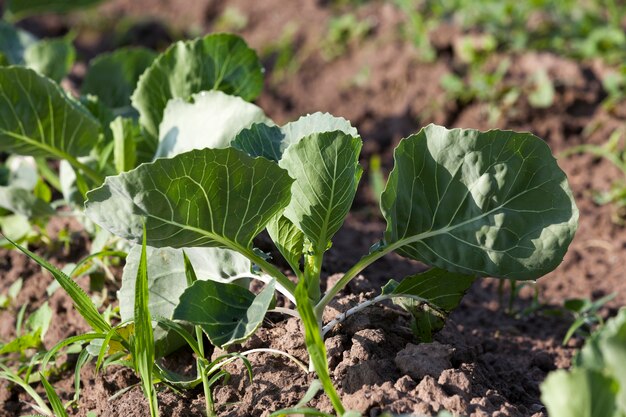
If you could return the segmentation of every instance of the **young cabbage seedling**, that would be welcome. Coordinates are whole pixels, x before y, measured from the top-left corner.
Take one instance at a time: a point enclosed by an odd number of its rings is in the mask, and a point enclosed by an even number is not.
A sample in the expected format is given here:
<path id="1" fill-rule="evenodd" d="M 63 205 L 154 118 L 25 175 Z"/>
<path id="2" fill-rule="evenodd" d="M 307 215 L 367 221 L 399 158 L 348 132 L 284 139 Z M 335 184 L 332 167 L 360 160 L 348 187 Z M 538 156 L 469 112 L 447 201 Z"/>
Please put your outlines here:
<path id="1" fill-rule="evenodd" d="M 280 127 L 261 123 L 252 124 L 218 149 L 196 149 L 142 165 L 133 170 L 106 179 L 102 186 L 88 193 L 86 213 L 92 220 L 116 235 L 140 243 L 145 223 L 148 246 L 228 251 L 207 253 L 209 258 L 220 263 L 222 273 L 230 264 L 221 254 L 235 252 L 253 264 L 255 273 L 239 273 L 229 278 L 210 276 L 200 279 L 183 291 L 171 317 L 200 326 L 214 345 L 223 347 L 246 340 L 260 325 L 266 312 L 272 307 L 275 289 L 296 303 L 297 315 L 303 320 L 310 360 L 338 416 L 347 414 L 331 382 L 323 339 L 322 313 L 331 300 L 365 268 L 392 251 L 433 267 L 429 271 L 386 284 L 380 299 L 397 298 L 418 320 L 417 329 L 427 335 L 440 325 L 431 319 L 441 320 L 455 306 L 476 276 L 521 280 L 537 279 L 560 264 L 577 228 L 578 212 L 564 173 L 558 167 L 546 143 L 531 134 L 495 130 L 487 132 L 430 125 L 401 141 L 394 153 L 395 165 L 380 200 L 387 227 L 383 238 L 322 295 L 319 285 L 324 257 L 350 209 L 362 172 L 358 162 L 362 142 L 356 130 L 344 119 L 317 113 Z M 292 269 L 296 284 L 264 254 L 253 247 L 253 239 L 265 228 Z M 256 295 L 235 281 L 255 277 L 267 283 L 262 291 Z"/>

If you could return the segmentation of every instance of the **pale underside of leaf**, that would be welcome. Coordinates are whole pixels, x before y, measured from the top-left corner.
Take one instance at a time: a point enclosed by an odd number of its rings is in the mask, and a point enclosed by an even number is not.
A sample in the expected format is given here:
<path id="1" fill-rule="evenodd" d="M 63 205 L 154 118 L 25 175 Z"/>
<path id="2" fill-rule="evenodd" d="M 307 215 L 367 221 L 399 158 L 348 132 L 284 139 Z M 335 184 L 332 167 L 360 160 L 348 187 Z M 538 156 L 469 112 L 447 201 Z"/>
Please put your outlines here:
<path id="1" fill-rule="evenodd" d="M 170 318 L 174 308 L 178 303 L 178 298 L 187 286 L 182 254 L 183 249 L 163 248 L 154 248 L 148 247 L 147 252 L 151 262 L 148 268 L 151 299 L 150 306 L 154 315 Z M 186 248 L 185 252 L 191 258 L 200 279 L 209 279 L 221 282 L 229 282 L 229 276 L 250 272 L 250 262 L 237 253 L 219 248 Z M 120 303 L 120 312 L 123 321 L 132 319 L 132 302 L 124 302 L 124 300 L 131 301 L 134 287 L 131 277 L 136 272 L 138 261 L 139 251 L 135 245 L 128 255 L 122 279 L 122 286 L 119 293 Z"/>
<path id="2" fill-rule="evenodd" d="M 182 249 L 146 247 L 147 256 L 150 261 L 148 265 L 148 284 L 150 295 L 149 306 L 152 315 L 171 318 L 174 309 L 179 301 L 179 297 L 187 287 Z M 224 249 L 216 248 L 186 248 L 185 251 L 196 271 L 198 279 L 225 282 L 229 282 L 229 277 L 250 272 L 250 261 L 238 253 Z M 122 285 L 117 295 L 120 302 L 120 313 L 122 321 L 132 320 L 133 316 L 134 284 L 141 253 L 141 246 L 135 245 L 128 254 L 122 277 Z"/>
<path id="3" fill-rule="evenodd" d="M 9 171 L 9 175 L 6 186 L 12 186 L 25 189 L 30 191 L 34 190 L 39 180 L 39 175 L 35 159 L 29 156 L 11 155 L 6 160 L 4 164 Z"/>
<path id="4" fill-rule="evenodd" d="M 165 109 L 162 121 L 159 128 L 159 145 L 155 157 L 171 157 L 193 149 L 214 148 L 214 149 L 227 147 L 241 129 L 250 127 L 254 123 L 271 123 L 261 108 L 244 100 L 239 97 L 226 94 L 220 91 L 208 91 L 193 95 L 191 102 L 181 99 L 174 99 L 169 101 Z"/>

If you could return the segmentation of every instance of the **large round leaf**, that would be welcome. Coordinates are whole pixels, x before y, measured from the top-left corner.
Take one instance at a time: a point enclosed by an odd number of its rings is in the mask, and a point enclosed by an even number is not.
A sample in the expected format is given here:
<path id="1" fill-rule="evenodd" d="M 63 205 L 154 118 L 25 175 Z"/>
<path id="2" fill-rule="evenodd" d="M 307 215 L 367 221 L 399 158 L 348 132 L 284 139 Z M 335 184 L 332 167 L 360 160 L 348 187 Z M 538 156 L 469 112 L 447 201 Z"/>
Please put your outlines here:
<path id="1" fill-rule="evenodd" d="M 263 84 L 262 68 L 255 52 L 238 36 L 229 34 L 213 34 L 202 38 L 189 41 L 178 41 L 158 57 L 142 76 L 132 97 L 133 106 L 140 112 L 140 122 L 152 136 L 158 137 L 158 127 L 163 117 L 163 112 L 169 100 L 173 98 L 188 99 L 192 94 L 215 89 L 233 95 L 237 95 L 248 101 L 255 99 L 260 94 Z"/>
<path id="2" fill-rule="evenodd" d="M 303 253 L 304 233 L 315 245 L 317 250 L 326 250 L 330 240 L 339 228 L 352 203 L 361 174 L 358 158 L 361 142 L 357 131 L 346 119 L 325 113 L 316 112 L 302 117 L 281 127 L 258 123 L 240 131 L 231 143 L 234 148 L 240 149 L 252 156 L 261 156 L 280 163 L 296 181 L 292 187 L 294 195 L 285 216 L 277 216 L 268 224 L 268 231 L 282 254 L 295 270 L 299 268 L 299 260 Z"/>
<path id="3" fill-rule="evenodd" d="M 535 279 L 554 269 L 561 261 L 577 229 L 578 212 L 565 175 L 560 169 L 545 142 L 531 134 L 495 130 L 484 133 L 475 130 L 447 129 L 431 124 L 414 135 L 402 141 L 395 151 L 395 165 L 381 200 L 382 211 L 387 221 L 386 244 L 395 246 L 400 254 L 452 272 L 517 279 Z"/>
<path id="4" fill-rule="evenodd" d="M 131 171 L 107 178 L 103 186 L 88 193 L 85 213 L 97 223 L 114 234 L 136 242 L 140 241 L 143 233 L 143 222 L 146 222 L 148 245 L 156 247 L 223 247 L 237 250 L 249 249 L 252 239 L 263 230 L 270 219 L 287 205 L 290 199 L 290 188 L 293 180 L 276 164 L 263 158 L 252 158 L 239 150 L 229 148 L 194 150 L 169 159 L 159 159 L 152 163 L 142 165 Z"/>
<path id="5" fill-rule="evenodd" d="M 60 87 L 49 79 L 38 75 L 35 71 L 21 67 L 0 68 L 0 151 L 26 155 L 72 160 L 76 157 L 88 155 L 99 135 L 100 124 L 84 107 L 66 95 Z"/>

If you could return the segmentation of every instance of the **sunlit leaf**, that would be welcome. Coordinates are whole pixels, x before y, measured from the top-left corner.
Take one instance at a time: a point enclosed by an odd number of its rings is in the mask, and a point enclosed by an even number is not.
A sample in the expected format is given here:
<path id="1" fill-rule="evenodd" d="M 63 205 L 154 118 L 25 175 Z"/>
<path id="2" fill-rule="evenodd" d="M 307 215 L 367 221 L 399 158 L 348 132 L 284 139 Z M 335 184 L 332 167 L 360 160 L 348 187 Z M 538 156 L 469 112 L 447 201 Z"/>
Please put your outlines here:
<path id="1" fill-rule="evenodd" d="M 565 175 L 559 168 L 545 142 L 530 134 L 495 130 L 484 133 L 474 130 L 448 129 L 431 125 L 401 142 L 395 151 L 395 166 L 390 175 L 381 204 L 387 222 L 386 243 L 403 255 L 443 269 L 464 274 L 517 279 L 534 279 L 551 271 L 560 263 L 577 228 L 578 212 Z"/>
<path id="2" fill-rule="evenodd" d="M 541 400 L 545 405 L 551 417 L 598 417 L 602 416 L 615 417 L 615 399 L 618 386 L 614 380 L 597 371 L 579 368 L 570 371 L 560 370 L 550 373 L 541 386 L 542 395 Z"/>
<path id="3" fill-rule="evenodd" d="M 59 83 L 68 73 L 69 73 L 76 58 L 76 51 L 72 44 L 72 37 L 66 37 L 50 39 L 44 39 L 28 46 L 24 52 L 24 61 L 27 66 Z"/>
<path id="4" fill-rule="evenodd" d="M 325 113 L 316 112 L 302 117 L 281 127 L 256 124 L 247 129 L 242 130 L 233 141 L 231 146 L 242 150 L 252 156 L 261 156 L 277 162 L 281 159 L 284 151 L 290 146 L 296 144 L 303 138 L 317 133 L 332 132 L 343 132 L 346 136 L 359 137 L 358 132 L 346 119 Z"/>
<path id="5" fill-rule="evenodd" d="M 292 187 L 292 200 L 283 215 L 296 225 L 313 244 L 317 253 L 325 251 L 334 234 L 339 230 L 351 206 L 362 171 L 358 161 L 361 145 L 360 138 L 347 135 L 339 131 L 311 135 L 288 147 L 279 163 L 295 181 Z"/>
<path id="6" fill-rule="evenodd" d="M 300 260 L 303 254 L 304 248 L 304 234 L 288 219 L 281 215 L 273 218 L 268 224 L 267 229 L 270 236 L 281 253 L 292 267 L 295 272 L 300 268 Z"/>
<path id="7" fill-rule="evenodd" d="M 264 229 L 268 221 L 287 204 L 290 198 L 291 177 L 274 163 L 261 158 L 254 159 L 235 149 L 198 149 L 169 159 L 159 159 L 152 163 L 142 165 L 131 171 L 107 178 L 103 186 L 89 193 L 85 211 L 89 217 L 106 229 L 119 236 L 136 241 L 141 238 L 144 219 L 148 232 L 148 245 L 156 247 L 219 247 L 237 250 L 250 250 L 252 239 Z"/>

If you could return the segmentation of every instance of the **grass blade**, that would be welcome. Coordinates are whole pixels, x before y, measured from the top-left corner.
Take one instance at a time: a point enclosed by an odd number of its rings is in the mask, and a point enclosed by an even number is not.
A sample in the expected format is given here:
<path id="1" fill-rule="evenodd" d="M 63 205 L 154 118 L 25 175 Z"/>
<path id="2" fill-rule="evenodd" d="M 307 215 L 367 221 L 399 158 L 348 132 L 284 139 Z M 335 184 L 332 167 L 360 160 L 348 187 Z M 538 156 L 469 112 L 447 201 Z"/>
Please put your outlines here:
<path id="1" fill-rule="evenodd" d="M 144 230 L 141 257 L 136 279 L 134 311 L 135 329 L 135 333 L 133 345 L 133 357 L 136 371 L 140 374 L 142 388 L 149 403 L 151 416 L 155 417 L 159 415 L 158 410 L 157 395 L 153 383 L 153 368 L 155 357 L 154 341 L 152 323 L 148 304 L 149 298 L 146 247 L 146 231 L 144 226 Z"/>
<path id="2" fill-rule="evenodd" d="M 97 339 L 103 339 L 106 335 L 99 333 L 89 333 L 81 335 L 73 336 L 61 341 L 48 351 L 44 357 L 41 364 L 40 369 L 44 370 L 52 357 L 61 349 L 66 346 L 76 343 L 81 342 L 85 342 Z"/>
<path id="3" fill-rule="evenodd" d="M 58 395 L 53 388 L 49 383 L 43 374 L 40 374 L 42 383 L 46 392 L 46 394 L 53 410 L 55 417 L 69 417 Z"/>
<path id="4" fill-rule="evenodd" d="M 78 312 L 95 331 L 101 333 L 106 333 L 112 328 L 103 318 L 89 297 L 71 278 L 39 256 L 18 244 L 5 236 L 5 238 L 17 248 L 37 263 L 43 268 L 49 271 L 55 279 L 68 294 L 72 298 L 75 307 Z"/>
<path id="5" fill-rule="evenodd" d="M 37 392 L 25 381 L 7 367 L 0 362 L 0 379 L 4 379 L 9 381 L 19 386 L 36 402 L 37 406 L 37 411 L 52 416 L 53 413 L 45 402 Z"/>
<path id="6" fill-rule="evenodd" d="M 269 415 L 269 417 L 283 417 L 295 415 L 315 416 L 326 417 L 334 417 L 330 414 L 326 413 L 320 411 L 313 408 L 292 408 L 286 409 L 279 410 Z"/>
<path id="7" fill-rule="evenodd" d="M 97 258 L 102 258 L 108 256 L 112 256 L 124 259 L 126 258 L 126 253 L 124 252 L 112 250 L 106 250 L 95 253 L 89 255 L 77 262 L 70 274 L 71 277 L 75 277 L 81 270 L 81 268 L 91 260 Z"/>
<path id="8" fill-rule="evenodd" d="M 300 280 L 297 286 L 296 291 L 297 309 L 302 319 L 305 331 L 305 342 L 311 361 L 319 379 L 335 410 L 340 417 L 344 414 L 345 410 L 330 378 L 325 346 L 314 310 L 309 298 L 306 280 Z M 320 416 L 325 414 L 316 414 Z M 306 412 L 300 412 L 306 414 Z"/>
<path id="9" fill-rule="evenodd" d="M 317 395 L 318 392 L 323 389 L 323 386 L 319 380 L 313 380 L 311 384 L 304 395 L 294 408 L 302 408 Z"/>
<path id="10" fill-rule="evenodd" d="M 104 338 L 97 357 L 95 369 L 95 372 L 98 373 L 100 369 L 105 356 L 109 350 L 109 345 L 113 336 L 117 333 L 115 329 L 111 329 L 105 336 Z"/>
<path id="11" fill-rule="evenodd" d="M 77 360 L 75 367 L 74 383 L 74 387 L 75 391 L 73 399 L 73 403 L 78 403 L 80 397 L 81 383 L 80 385 L 81 380 L 80 373 L 83 366 L 89 361 L 90 357 L 89 351 L 85 349 L 81 351 Z"/>

